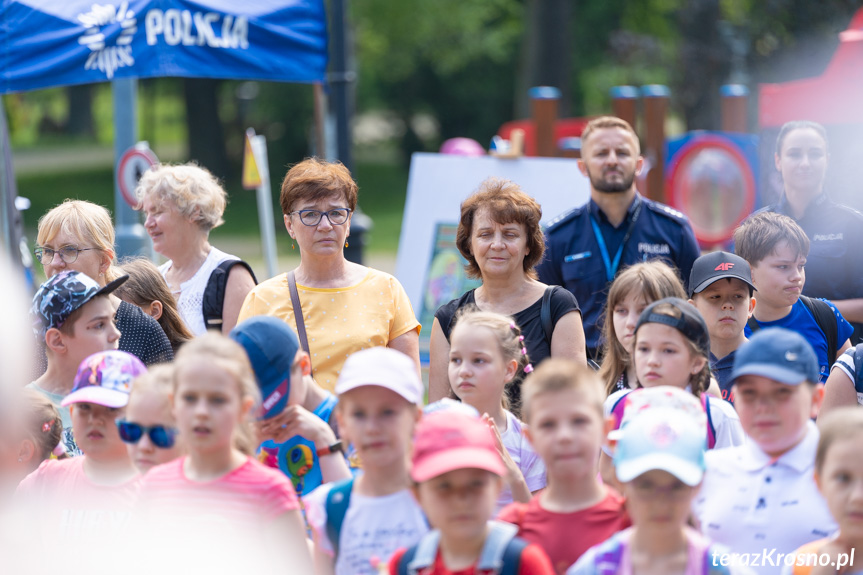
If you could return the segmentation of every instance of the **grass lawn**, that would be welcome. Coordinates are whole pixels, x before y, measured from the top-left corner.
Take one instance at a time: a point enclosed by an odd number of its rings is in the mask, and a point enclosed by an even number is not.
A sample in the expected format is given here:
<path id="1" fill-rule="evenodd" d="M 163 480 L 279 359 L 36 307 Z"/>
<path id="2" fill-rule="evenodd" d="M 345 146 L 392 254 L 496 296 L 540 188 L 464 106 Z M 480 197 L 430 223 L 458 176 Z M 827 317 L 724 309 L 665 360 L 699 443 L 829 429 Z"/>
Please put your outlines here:
<path id="1" fill-rule="evenodd" d="M 359 201 L 361 208 L 373 219 L 373 229 L 367 240 L 368 253 L 394 256 L 397 250 L 406 195 L 408 175 L 407 170 L 397 165 L 378 163 L 360 163 L 355 168 L 355 176 L 360 188 Z M 35 241 L 37 220 L 41 215 L 67 198 L 88 200 L 113 209 L 113 174 L 111 168 L 76 171 L 68 173 L 30 174 L 18 178 L 18 194 L 31 200 L 33 206 L 23 216 L 31 244 Z M 212 232 L 213 241 L 218 243 L 236 240 L 252 241 L 260 237 L 255 192 L 242 189 L 238 182 L 228 181 L 226 187 L 230 196 L 225 218 L 226 224 Z M 279 174 L 273 186 L 273 196 L 276 232 L 279 254 L 290 253 L 290 239 L 282 226 L 278 201 L 278 186 L 283 174 Z"/>

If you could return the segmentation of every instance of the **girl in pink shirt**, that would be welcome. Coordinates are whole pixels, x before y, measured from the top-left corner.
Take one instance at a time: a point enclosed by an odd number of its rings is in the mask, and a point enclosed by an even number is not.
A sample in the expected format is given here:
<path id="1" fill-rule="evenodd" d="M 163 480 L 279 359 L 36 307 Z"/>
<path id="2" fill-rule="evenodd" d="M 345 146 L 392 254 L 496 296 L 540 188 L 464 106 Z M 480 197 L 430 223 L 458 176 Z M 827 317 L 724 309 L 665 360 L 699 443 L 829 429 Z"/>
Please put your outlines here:
<path id="1" fill-rule="evenodd" d="M 251 415 L 260 398 L 254 374 L 242 346 L 221 335 L 209 333 L 184 344 L 175 360 L 173 409 L 179 434 L 183 439 L 187 455 L 151 469 L 143 479 L 139 503 L 147 534 L 157 537 L 164 545 L 171 561 L 163 561 L 159 568 L 180 572 L 189 568 L 201 572 L 201 560 L 210 562 L 221 570 L 233 565 L 249 573 L 250 561 L 265 572 L 288 571 L 307 574 L 313 571 L 296 494 L 290 482 L 280 471 L 262 466 L 252 456 L 257 445 L 251 425 Z"/>

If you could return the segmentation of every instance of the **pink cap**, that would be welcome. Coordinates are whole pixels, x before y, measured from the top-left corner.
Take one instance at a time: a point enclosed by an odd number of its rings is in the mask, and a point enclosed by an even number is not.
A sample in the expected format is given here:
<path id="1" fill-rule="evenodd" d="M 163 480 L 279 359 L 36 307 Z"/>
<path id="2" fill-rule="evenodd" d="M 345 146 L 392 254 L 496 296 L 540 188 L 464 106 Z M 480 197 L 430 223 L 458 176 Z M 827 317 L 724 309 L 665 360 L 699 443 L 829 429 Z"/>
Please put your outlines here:
<path id="1" fill-rule="evenodd" d="M 429 414 L 423 417 L 417 427 L 414 444 L 411 478 L 417 482 L 423 482 L 451 471 L 459 469 L 482 469 L 500 476 L 505 475 L 506 469 L 500 455 L 497 450 L 491 431 L 485 422 L 469 415 L 452 411 L 442 411 Z"/>

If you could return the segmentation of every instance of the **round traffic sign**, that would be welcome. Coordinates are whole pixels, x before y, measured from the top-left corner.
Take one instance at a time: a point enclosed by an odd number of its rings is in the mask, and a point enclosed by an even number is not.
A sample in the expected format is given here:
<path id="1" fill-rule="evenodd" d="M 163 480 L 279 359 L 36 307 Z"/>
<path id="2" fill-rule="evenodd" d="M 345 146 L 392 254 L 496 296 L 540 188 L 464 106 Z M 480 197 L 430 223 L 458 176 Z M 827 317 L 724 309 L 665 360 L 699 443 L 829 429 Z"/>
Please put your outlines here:
<path id="1" fill-rule="evenodd" d="M 117 171 L 117 182 L 120 190 L 126 202 L 133 208 L 137 207 L 138 201 L 135 195 L 135 190 L 140 179 L 145 172 L 152 167 L 158 164 L 158 159 L 152 151 L 147 147 L 138 145 L 127 150 L 120 159 Z"/>

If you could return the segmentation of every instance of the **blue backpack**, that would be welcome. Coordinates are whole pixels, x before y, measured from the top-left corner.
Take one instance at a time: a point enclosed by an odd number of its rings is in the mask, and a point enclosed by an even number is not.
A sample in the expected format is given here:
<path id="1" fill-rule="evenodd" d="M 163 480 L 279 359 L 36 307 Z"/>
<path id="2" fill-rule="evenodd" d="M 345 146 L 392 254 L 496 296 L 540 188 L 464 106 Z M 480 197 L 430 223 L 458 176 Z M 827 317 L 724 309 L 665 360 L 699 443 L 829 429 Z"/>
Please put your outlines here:
<path id="1" fill-rule="evenodd" d="M 516 536 L 518 529 L 515 525 L 498 521 L 489 521 L 489 533 L 485 541 L 475 571 L 497 575 L 517 575 L 519 571 L 522 553 L 529 543 Z M 433 566 L 438 552 L 440 537 L 440 533 L 437 529 L 429 532 L 415 545 L 407 550 L 400 559 L 397 571 L 399 575 L 417 575 L 424 570 Z"/>

